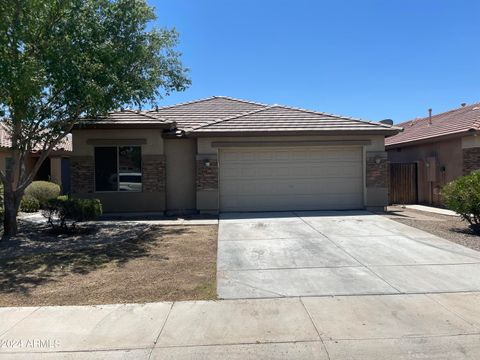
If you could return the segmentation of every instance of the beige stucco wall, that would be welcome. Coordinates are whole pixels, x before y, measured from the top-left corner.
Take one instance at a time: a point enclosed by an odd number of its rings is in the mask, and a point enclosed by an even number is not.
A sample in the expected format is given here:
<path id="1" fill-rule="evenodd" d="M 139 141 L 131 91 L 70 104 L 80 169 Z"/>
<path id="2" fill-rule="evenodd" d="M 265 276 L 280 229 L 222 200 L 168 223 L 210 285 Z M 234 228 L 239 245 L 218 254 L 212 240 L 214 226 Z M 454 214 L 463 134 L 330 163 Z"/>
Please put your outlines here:
<path id="1" fill-rule="evenodd" d="M 142 155 L 166 155 L 166 191 L 154 193 L 99 192 L 80 194 L 75 196 L 99 198 L 103 202 L 105 212 L 112 212 L 165 211 L 168 207 L 172 210 L 186 210 L 191 207 L 202 212 L 218 212 L 219 193 L 217 189 L 198 190 L 195 186 L 195 178 L 196 161 L 217 160 L 217 148 L 212 147 L 212 142 L 245 141 L 361 141 L 369 140 L 369 144 L 364 146 L 364 163 L 367 156 L 385 156 L 383 135 L 373 136 L 300 136 L 252 137 L 216 137 L 181 140 L 171 139 L 163 139 L 161 130 L 88 130 L 74 130 L 73 137 L 73 156 L 84 156 L 93 157 L 95 144 L 99 144 L 104 140 L 113 145 L 116 140 L 122 144 L 129 140 L 144 140 L 142 147 Z M 388 189 L 384 188 L 373 187 L 369 188 L 364 183 L 364 197 L 365 207 L 381 208 L 387 204 Z M 180 187 L 188 190 L 181 191 Z M 191 159 L 183 162 L 182 159 Z"/>
<path id="2" fill-rule="evenodd" d="M 164 150 L 162 134 L 162 130 L 158 129 L 118 129 L 114 130 L 98 129 L 73 130 L 73 148 L 74 156 L 93 156 L 94 152 L 94 146 L 87 143 L 89 139 L 102 139 L 110 141 L 113 140 L 145 140 L 146 144 L 142 145 L 142 155 L 153 154 L 163 154 Z"/>
<path id="3" fill-rule="evenodd" d="M 162 137 L 162 130 L 158 129 L 117 129 L 113 130 L 107 129 L 78 129 L 73 131 L 73 152 L 72 157 L 89 156 L 93 158 L 94 154 L 94 147 L 102 144 L 102 140 L 105 140 L 104 145 L 111 145 L 126 145 L 129 141 L 141 141 L 142 155 L 160 155 L 164 154 L 164 141 Z M 143 192 L 108 192 L 76 193 L 75 196 L 92 198 L 98 198 L 102 203 L 104 212 L 164 212 L 166 201 L 164 191 L 158 192 Z M 96 141 L 95 144 L 88 143 L 92 140 Z"/>
<path id="4" fill-rule="evenodd" d="M 196 209 L 196 177 L 195 172 L 196 156 L 196 139 L 164 139 L 166 164 L 166 208 L 169 213 L 178 214 L 193 213 Z"/>
<path id="5" fill-rule="evenodd" d="M 434 204 L 440 204 L 441 200 L 439 194 L 442 187 L 447 183 L 462 175 L 463 170 L 462 155 L 462 138 L 456 138 L 447 140 L 397 148 L 387 150 L 390 163 L 417 163 L 418 175 L 418 201 L 421 203 Z M 427 166 L 427 162 L 431 162 L 434 157 L 435 170 L 432 172 Z M 434 173 L 435 181 L 429 181 L 429 172 Z"/>
<path id="6" fill-rule="evenodd" d="M 62 184 L 62 179 L 61 168 L 62 158 L 60 157 L 53 157 L 51 158 L 50 159 L 50 181 L 60 185 Z M 48 160 L 49 159 L 45 160 L 48 161 Z"/>
<path id="7" fill-rule="evenodd" d="M 383 135 L 371 136 L 347 135 L 349 136 L 280 136 L 258 137 L 221 137 L 199 138 L 197 144 L 197 158 L 206 159 L 217 160 L 218 154 L 218 149 L 212 146 L 212 142 L 265 141 L 344 141 L 369 140 L 370 144 L 364 146 L 364 164 L 367 154 L 375 153 L 376 156 L 381 156 L 386 157 Z M 388 204 L 388 187 L 376 188 L 367 188 L 364 184 L 364 204 L 366 208 L 378 209 L 382 208 Z M 216 212 L 219 208 L 219 193 L 218 189 L 210 189 L 197 191 L 197 209 L 202 212 Z"/>
<path id="8" fill-rule="evenodd" d="M 8 149 L 3 148 L 1 149 L 0 150 L 0 167 L 2 171 L 6 171 L 6 159 L 12 157 L 11 151 Z M 26 168 L 27 172 L 31 171 L 33 168 L 37 160 L 37 157 L 30 155 L 27 157 L 26 164 Z M 53 173 L 51 171 L 51 177 L 52 177 L 57 174 L 57 172 Z M 44 161 L 50 161 L 49 157 Z M 61 166 L 59 170 L 61 174 Z M 57 170 L 56 168 L 55 171 Z"/>
<path id="9" fill-rule="evenodd" d="M 473 135 L 470 135 L 462 137 L 461 141 L 462 149 L 475 148 L 480 147 L 480 136 L 476 135 L 478 136 L 471 134 Z"/>

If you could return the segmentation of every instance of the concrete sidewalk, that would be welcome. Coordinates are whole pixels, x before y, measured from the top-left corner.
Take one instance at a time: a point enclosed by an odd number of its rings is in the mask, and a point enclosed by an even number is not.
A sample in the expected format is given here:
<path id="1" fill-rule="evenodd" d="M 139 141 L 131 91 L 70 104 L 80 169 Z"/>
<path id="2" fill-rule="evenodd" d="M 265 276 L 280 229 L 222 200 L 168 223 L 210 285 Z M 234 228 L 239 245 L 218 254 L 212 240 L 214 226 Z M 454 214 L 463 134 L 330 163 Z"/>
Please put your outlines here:
<path id="1" fill-rule="evenodd" d="M 417 205 L 413 204 L 415 205 L 405 205 L 405 208 L 415 210 L 426 212 L 434 213 L 443 215 L 454 216 L 458 216 L 460 215 L 451 210 L 436 207 L 421 205 Z"/>
<path id="2" fill-rule="evenodd" d="M 382 295 L 207 301 L 115 305 L 18 308 L 0 308 L 0 359 L 205 359 L 410 359 L 480 359 L 480 293 L 449 293 L 443 294 Z"/>

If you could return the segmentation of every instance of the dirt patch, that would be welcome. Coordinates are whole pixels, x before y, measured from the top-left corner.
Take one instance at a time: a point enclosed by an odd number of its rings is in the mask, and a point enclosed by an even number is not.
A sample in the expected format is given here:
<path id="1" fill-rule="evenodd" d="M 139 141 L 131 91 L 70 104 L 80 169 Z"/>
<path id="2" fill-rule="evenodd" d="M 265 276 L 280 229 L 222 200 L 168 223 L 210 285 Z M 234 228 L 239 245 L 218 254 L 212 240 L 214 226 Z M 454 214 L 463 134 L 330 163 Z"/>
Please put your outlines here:
<path id="1" fill-rule="evenodd" d="M 61 252 L 56 246 L 47 251 L 40 245 L 41 251 L 33 251 L 20 240 L 15 240 L 24 246 L 18 244 L 16 256 L 5 256 L 0 259 L 0 306 L 73 305 L 142 302 L 208 299 L 216 299 L 216 266 L 217 226 L 212 225 L 164 226 L 141 226 L 134 229 L 130 227 L 123 237 L 120 230 L 116 232 L 116 241 L 106 243 L 98 242 L 89 247 L 69 247 Z"/>
<path id="2" fill-rule="evenodd" d="M 393 220 L 397 221 L 406 225 L 414 227 L 440 237 L 462 245 L 478 251 L 480 251 L 480 236 L 476 235 L 468 228 L 468 224 L 459 217 L 426 212 L 403 208 L 399 206 L 388 207 L 387 216 Z"/>

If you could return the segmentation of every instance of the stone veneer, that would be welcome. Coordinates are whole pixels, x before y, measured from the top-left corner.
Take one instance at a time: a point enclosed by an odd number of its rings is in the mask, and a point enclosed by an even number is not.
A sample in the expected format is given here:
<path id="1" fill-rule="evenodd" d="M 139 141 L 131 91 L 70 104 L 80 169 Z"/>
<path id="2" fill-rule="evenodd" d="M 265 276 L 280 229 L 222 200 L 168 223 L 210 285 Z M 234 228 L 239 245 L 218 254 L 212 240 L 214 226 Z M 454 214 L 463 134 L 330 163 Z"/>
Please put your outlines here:
<path id="1" fill-rule="evenodd" d="M 213 160 L 197 159 L 196 166 L 196 187 L 198 191 L 205 190 L 214 190 L 218 189 L 218 160 Z M 204 163 L 207 161 L 209 162 L 209 167 Z"/>
<path id="2" fill-rule="evenodd" d="M 152 193 L 157 192 L 165 192 L 166 176 L 166 170 L 165 155 L 142 155 L 142 186 L 143 192 L 148 192 Z"/>
<path id="3" fill-rule="evenodd" d="M 94 158 L 91 156 L 74 156 L 70 158 L 71 166 L 71 185 L 72 193 L 79 193 L 77 194 L 86 193 L 94 193 Z"/>
<path id="4" fill-rule="evenodd" d="M 366 188 L 388 188 L 388 160 L 385 153 L 367 153 L 366 160 Z M 377 160 L 380 162 L 377 165 Z"/>
<path id="5" fill-rule="evenodd" d="M 480 168 L 480 147 L 475 147 L 471 148 L 464 148 L 463 151 L 463 174 L 466 175 L 470 173 L 475 170 L 479 170 Z"/>

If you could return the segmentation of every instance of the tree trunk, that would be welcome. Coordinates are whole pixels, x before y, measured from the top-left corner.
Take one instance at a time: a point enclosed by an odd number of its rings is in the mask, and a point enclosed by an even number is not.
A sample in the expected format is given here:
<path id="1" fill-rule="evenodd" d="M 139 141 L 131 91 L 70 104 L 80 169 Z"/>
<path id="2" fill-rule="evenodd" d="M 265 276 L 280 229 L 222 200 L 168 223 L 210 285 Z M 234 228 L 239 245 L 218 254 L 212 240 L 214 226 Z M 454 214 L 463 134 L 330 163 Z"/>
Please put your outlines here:
<path id="1" fill-rule="evenodd" d="M 3 237 L 9 237 L 14 236 L 18 233 L 17 220 L 17 215 L 21 200 L 22 194 L 18 194 L 10 190 L 4 189 L 4 230 Z"/>

